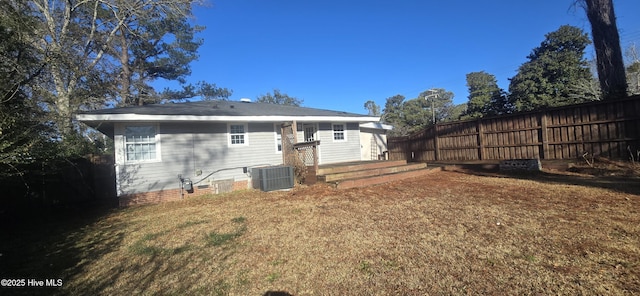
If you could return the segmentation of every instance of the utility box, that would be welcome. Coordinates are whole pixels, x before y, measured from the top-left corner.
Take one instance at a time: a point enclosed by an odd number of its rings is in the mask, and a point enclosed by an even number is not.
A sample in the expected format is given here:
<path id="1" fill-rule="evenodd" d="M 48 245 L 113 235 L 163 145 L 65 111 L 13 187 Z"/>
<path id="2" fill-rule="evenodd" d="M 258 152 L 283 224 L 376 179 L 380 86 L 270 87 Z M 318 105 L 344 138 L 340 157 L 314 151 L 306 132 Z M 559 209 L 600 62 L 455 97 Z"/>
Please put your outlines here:
<path id="1" fill-rule="evenodd" d="M 273 166 L 271 167 L 253 168 L 251 172 L 253 188 L 262 190 L 263 191 L 269 191 L 294 188 L 294 168 L 290 166 Z"/>
<path id="2" fill-rule="evenodd" d="M 189 179 L 184 179 L 183 184 L 183 189 L 189 193 L 193 193 L 194 192 L 193 185 L 192 181 Z"/>

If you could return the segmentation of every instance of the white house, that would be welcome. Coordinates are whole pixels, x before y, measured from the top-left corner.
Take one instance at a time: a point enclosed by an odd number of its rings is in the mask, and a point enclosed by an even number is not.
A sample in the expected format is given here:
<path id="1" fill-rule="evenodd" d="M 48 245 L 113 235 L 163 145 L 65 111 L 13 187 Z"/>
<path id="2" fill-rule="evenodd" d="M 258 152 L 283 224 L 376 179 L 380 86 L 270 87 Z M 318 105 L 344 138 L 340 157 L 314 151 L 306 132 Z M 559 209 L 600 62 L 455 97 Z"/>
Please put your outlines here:
<path id="1" fill-rule="evenodd" d="M 116 186 L 120 204 L 124 205 L 182 198 L 189 194 L 182 189 L 184 179 L 190 179 L 196 193 L 216 191 L 226 186 L 234 189 L 249 188 L 251 184 L 251 168 L 283 164 L 281 128 L 282 123 L 296 122 L 296 133 L 299 141 L 321 141 L 318 150 L 320 164 L 356 161 L 372 158 L 372 143 L 381 154 L 386 146 L 386 137 L 375 135 L 384 132 L 387 127 L 368 123 L 379 122 L 379 117 L 319 109 L 261 103 L 230 101 L 201 101 L 197 102 L 159 104 L 97 110 L 78 114 L 77 119 L 112 138 L 115 146 Z M 361 130 L 365 130 L 365 139 Z"/>

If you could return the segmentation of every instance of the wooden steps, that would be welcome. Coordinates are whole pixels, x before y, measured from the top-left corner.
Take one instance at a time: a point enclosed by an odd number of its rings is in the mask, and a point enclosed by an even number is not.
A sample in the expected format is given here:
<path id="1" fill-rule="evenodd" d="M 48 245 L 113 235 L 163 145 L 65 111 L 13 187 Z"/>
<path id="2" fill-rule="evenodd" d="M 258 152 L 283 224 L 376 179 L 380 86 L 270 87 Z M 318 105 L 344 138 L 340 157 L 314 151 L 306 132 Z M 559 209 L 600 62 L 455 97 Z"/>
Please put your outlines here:
<path id="1" fill-rule="evenodd" d="M 341 189 L 358 187 L 362 187 L 410 178 L 421 176 L 439 170 L 427 167 L 426 163 L 411 163 L 407 164 L 406 161 L 368 161 L 364 162 L 357 162 L 320 166 L 317 173 L 317 180 L 323 182 L 331 183 L 337 188 Z"/>
<path id="2" fill-rule="evenodd" d="M 404 160 L 400 160 L 396 161 L 366 161 L 350 162 L 333 164 L 323 165 L 319 166 L 318 170 L 317 175 L 321 176 L 336 173 L 341 173 L 368 169 L 381 168 L 393 166 L 398 166 L 405 165 L 408 163 Z"/>

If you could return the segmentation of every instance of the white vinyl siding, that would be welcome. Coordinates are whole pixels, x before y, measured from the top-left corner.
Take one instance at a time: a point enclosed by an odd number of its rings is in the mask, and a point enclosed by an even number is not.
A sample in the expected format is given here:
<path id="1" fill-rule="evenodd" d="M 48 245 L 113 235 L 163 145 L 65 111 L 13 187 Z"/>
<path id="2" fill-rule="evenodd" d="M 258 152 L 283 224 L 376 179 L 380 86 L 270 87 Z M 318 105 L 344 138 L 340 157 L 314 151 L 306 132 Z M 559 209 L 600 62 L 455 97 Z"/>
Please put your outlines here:
<path id="1" fill-rule="evenodd" d="M 320 153 L 320 164 L 325 164 L 341 162 L 356 161 L 360 161 L 360 156 L 359 125 L 358 123 L 346 123 L 345 125 L 344 135 L 345 139 L 349 139 L 349 141 L 335 141 L 333 126 L 335 124 L 344 124 L 342 123 L 337 123 L 321 122 L 319 125 L 319 135 L 320 145 L 318 146 Z"/>
<path id="2" fill-rule="evenodd" d="M 225 123 L 161 123 L 157 132 L 161 130 L 162 146 L 162 162 L 147 162 L 133 163 L 125 162 L 124 149 L 124 124 L 117 124 L 116 133 L 116 139 L 122 148 L 116 151 L 118 183 L 118 195 L 122 195 L 179 188 L 180 184 L 177 175 L 191 179 L 195 186 L 209 185 L 209 181 L 233 179 L 235 181 L 249 180 L 251 176 L 249 172 L 245 173 L 244 169 L 282 164 L 282 154 L 272 152 L 275 150 L 274 123 L 268 123 L 239 123 L 245 127 L 246 136 L 244 145 L 230 146 L 229 141 L 229 125 Z"/>

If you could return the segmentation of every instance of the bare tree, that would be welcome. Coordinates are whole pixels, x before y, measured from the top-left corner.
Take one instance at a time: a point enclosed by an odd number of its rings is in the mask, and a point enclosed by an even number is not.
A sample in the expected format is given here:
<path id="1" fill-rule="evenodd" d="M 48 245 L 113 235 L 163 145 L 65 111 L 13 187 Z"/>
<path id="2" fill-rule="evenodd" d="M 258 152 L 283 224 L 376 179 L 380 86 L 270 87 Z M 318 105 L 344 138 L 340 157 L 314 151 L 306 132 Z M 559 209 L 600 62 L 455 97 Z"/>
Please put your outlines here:
<path id="1" fill-rule="evenodd" d="M 613 4 L 613 0 L 578 0 L 584 7 L 592 29 L 592 36 L 596 53 L 597 65 L 597 69 L 600 85 L 605 99 L 613 99 L 625 97 L 627 93 L 627 83 L 620 44 L 619 33 L 617 27 Z"/>
<path id="2" fill-rule="evenodd" d="M 301 106 L 304 100 L 299 98 L 290 96 L 282 92 L 278 89 L 273 89 L 273 95 L 269 92 L 266 93 L 257 97 L 256 102 L 285 105 L 296 106 Z"/>
<path id="3" fill-rule="evenodd" d="M 369 99 L 366 103 L 365 101 L 364 107 L 367 111 L 368 109 L 368 115 L 379 116 L 380 114 L 380 108 L 374 101 L 370 100 Z"/>
<path id="4" fill-rule="evenodd" d="M 629 93 L 635 95 L 640 93 L 640 54 L 635 44 L 635 43 L 629 46 L 626 51 L 627 63 L 627 67 L 628 89 Z"/>
<path id="5" fill-rule="evenodd" d="M 42 95 L 49 109 L 56 113 L 60 130 L 65 134 L 72 130 L 71 119 L 74 113 L 79 107 L 92 101 L 96 104 L 104 104 L 107 93 L 114 91 L 113 87 L 105 86 L 123 68 L 116 61 L 124 59 L 119 56 L 111 57 L 114 53 L 109 51 L 120 41 L 116 38 L 124 32 L 140 34 L 131 26 L 141 20 L 177 17 L 181 19 L 190 16 L 192 3 L 197 0 L 158 0 L 148 1 L 134 0 L 130 1 L 120 0 L 30 0 L 28 7 L 32 8 L 29 13 L 42 22 L 38 32 L 40 39 L 37 44 L 47 65 L 46 74 L 47 80 L 42 83 Z"/>

